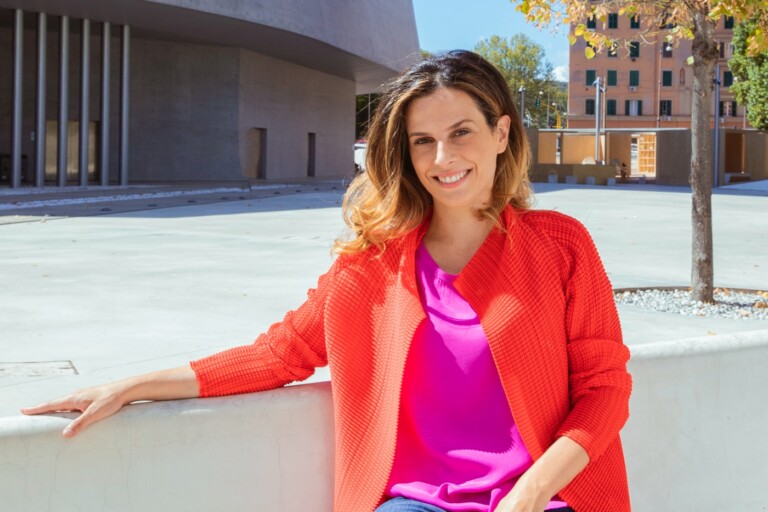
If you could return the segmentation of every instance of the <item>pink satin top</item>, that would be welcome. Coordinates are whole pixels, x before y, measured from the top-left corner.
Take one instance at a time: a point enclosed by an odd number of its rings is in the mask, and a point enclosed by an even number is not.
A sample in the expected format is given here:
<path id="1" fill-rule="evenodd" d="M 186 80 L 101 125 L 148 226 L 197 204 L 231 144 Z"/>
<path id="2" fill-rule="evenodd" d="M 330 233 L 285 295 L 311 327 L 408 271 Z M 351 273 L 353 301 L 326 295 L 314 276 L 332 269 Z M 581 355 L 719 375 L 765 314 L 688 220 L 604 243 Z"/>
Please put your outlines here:
<path id="1" fill-rule="evenodd" d="M 518 479 L 533 463 L 513 419 L 484 333 L 477 315 L 451 284 L 457 277 L 440 269 L 422 243 L 416 254 L 417 279 L 421 299 L 427 318 L 418 329 L 412 343 L 405 368 L 395 458 L 387 489 L 389 497 L 401 496 L 430 504 L 450 512 L 457 511 L 492 512 Z M 552 499 L 546 510 L 567 506 L 564 502 Z"/>

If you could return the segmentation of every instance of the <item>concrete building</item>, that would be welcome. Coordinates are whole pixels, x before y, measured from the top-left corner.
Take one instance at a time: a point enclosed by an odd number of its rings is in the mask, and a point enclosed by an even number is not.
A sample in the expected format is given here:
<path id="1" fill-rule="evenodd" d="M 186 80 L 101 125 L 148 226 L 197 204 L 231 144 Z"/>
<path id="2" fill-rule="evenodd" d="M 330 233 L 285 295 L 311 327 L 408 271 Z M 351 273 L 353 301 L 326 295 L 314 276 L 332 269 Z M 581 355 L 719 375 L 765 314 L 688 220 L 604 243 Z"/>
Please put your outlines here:
<path id="1" fill-rule="evenodd" d="M 570 70 L 568 116 L 568 128 L 587 128 L 595 126 L 596 99 L 594 81 L 600 76 L 606 89 L 602 102 L 603 124 L 606 128 L 690 128 L 693 82 L 692 68 L 686 62 L 691 53 L 691 41 L 682 41 L 673 46 L 661 41 L 646 44 L 638 35 L 652 22 L 648 17 L 632 18 L 613 14 L 604 22 L 598 20 L 587 26 L 617 39 L 634 41 L 631 48 L 619 48 L 614 52 L 603 52 L 588 60 L 585 55 L 586 42 L 580 38 L 570 49 Z M 720 49 L 720 99 L 718 111 L 723 127 L 746 128 L 745 108 L 738 104 L 728 89 L 734 79 L 726 64 L 733 52 L 732 42 L 733 18 L 723 18 L 714 33 Z M 714 98 L 710 114 L 715 118 Z"/>
<path id="2" fill-rule="evenodd" d="M 0 186 L 124 184 L 141 181 L 215 181 L 343 176 L 353 171 L 355 95 L 372 91 L 418 57 L 418 42 L 411 0 L 370 0 L 363 2 L 292 0 L 253 2 L 223 0 L 0 0 L 0 53 L 11 57 L 0 60 Z"/>

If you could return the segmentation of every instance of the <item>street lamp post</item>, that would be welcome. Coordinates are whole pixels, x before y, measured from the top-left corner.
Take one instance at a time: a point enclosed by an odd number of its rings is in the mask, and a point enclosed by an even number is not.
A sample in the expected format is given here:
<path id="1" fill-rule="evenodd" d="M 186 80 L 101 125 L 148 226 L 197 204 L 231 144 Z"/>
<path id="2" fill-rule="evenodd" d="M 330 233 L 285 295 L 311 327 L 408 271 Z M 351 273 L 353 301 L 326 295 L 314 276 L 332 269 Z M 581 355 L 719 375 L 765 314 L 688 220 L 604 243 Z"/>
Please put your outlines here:
<path id="1" fill-rule="evenodd" d="M 719 135 L 720 127 L 720 111 L 719 107 L 720 103 L 720 66 L 718 63 L 715 67 L 715 77 L 714 81 L 715 103 L 714 138 L 714 179 L 713 186 L 718 187 L 719 183 L 718 179 L 719 171 L 719 145 L 720 133 Z"/>
<path id="2" fill-rule="evenodd" d="M 518 91 L 520 94 L 520 116 L 523 126 L 525 126 L 525 112 L 524 105 L 525 91 L 526 91 L 525 87 L 521 85 Z"/>
<path id="3" fill-rule="evenodd" d="M 601 164 L 600 155 L 600 134 L 601 128 L 600 124 L 601 116 L 601 96 L 604 91 L 601 79 L 599 75 L 593 84 L 596 88 L 595 107 L 595 164 Z"/>

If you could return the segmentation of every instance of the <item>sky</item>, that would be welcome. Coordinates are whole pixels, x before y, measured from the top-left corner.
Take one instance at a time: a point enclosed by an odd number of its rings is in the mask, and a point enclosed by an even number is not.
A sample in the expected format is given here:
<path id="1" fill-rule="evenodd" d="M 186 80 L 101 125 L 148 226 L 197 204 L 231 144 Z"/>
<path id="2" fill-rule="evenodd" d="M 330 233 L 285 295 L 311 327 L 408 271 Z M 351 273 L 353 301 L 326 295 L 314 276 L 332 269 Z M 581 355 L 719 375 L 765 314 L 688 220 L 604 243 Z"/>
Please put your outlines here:
<path id="1" fill-rule="evenodd" d="M 554 66 L 556 79 L 567 81 L 569 45 L 567 38 L 567 28 L 564 24 L 554 35 L 549 29 L 540 30 L 525 21 L 524 16 L 515 10 L 515 5 L 508 0 L 413 0 L 418 35 L 421 49 L 433 52 L 441 50 L 462 49 L 472 50 L 477 42 L 495 35 L 506 37 L 519 33 L 524 33 L 544 48 L 546 59 Z"/>

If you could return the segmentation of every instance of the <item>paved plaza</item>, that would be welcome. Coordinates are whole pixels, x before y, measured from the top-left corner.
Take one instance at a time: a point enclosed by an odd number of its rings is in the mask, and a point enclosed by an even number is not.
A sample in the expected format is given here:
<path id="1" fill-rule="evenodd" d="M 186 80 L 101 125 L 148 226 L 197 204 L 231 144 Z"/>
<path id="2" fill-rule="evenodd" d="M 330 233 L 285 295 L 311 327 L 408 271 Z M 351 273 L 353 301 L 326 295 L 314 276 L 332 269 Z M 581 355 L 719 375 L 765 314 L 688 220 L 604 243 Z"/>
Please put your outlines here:
<path id="1" fill-rule="evenodd" d="M 0 416 L 16 415 L 19 408 L 78 388 L 139 373 L 179 365 L 230 346 L 247 343 L 303 300 L 307 290 L 331 263 L 331 242 L 345 231 L 340 208 L 343 185 L 339 182 L 288 184 L 249 189 L 236 186 L 152 188 L 114 192 L 133 196 L 120 202 L 77 201 L 99 193 L 41 194 L 34 198 L 0 190 Z M 690 277 L 690 191 L 684 188 L 644 186 L 596 187 L 536 184 L 536 208 L 560 210 L 581 220 L 592 233 L 615 288 L 688 285 Z M 758 183 L 720 189 L 713 196 L 716 286 L 768 290 L 768 183 Z M 642 311 L 632 306 L 619 306 L 626 342 L 631 345 L 768 328 L 766 321 L 712 319 Z M 328 379 L 327 371 L 321 368 L 312 379 Z"/>

